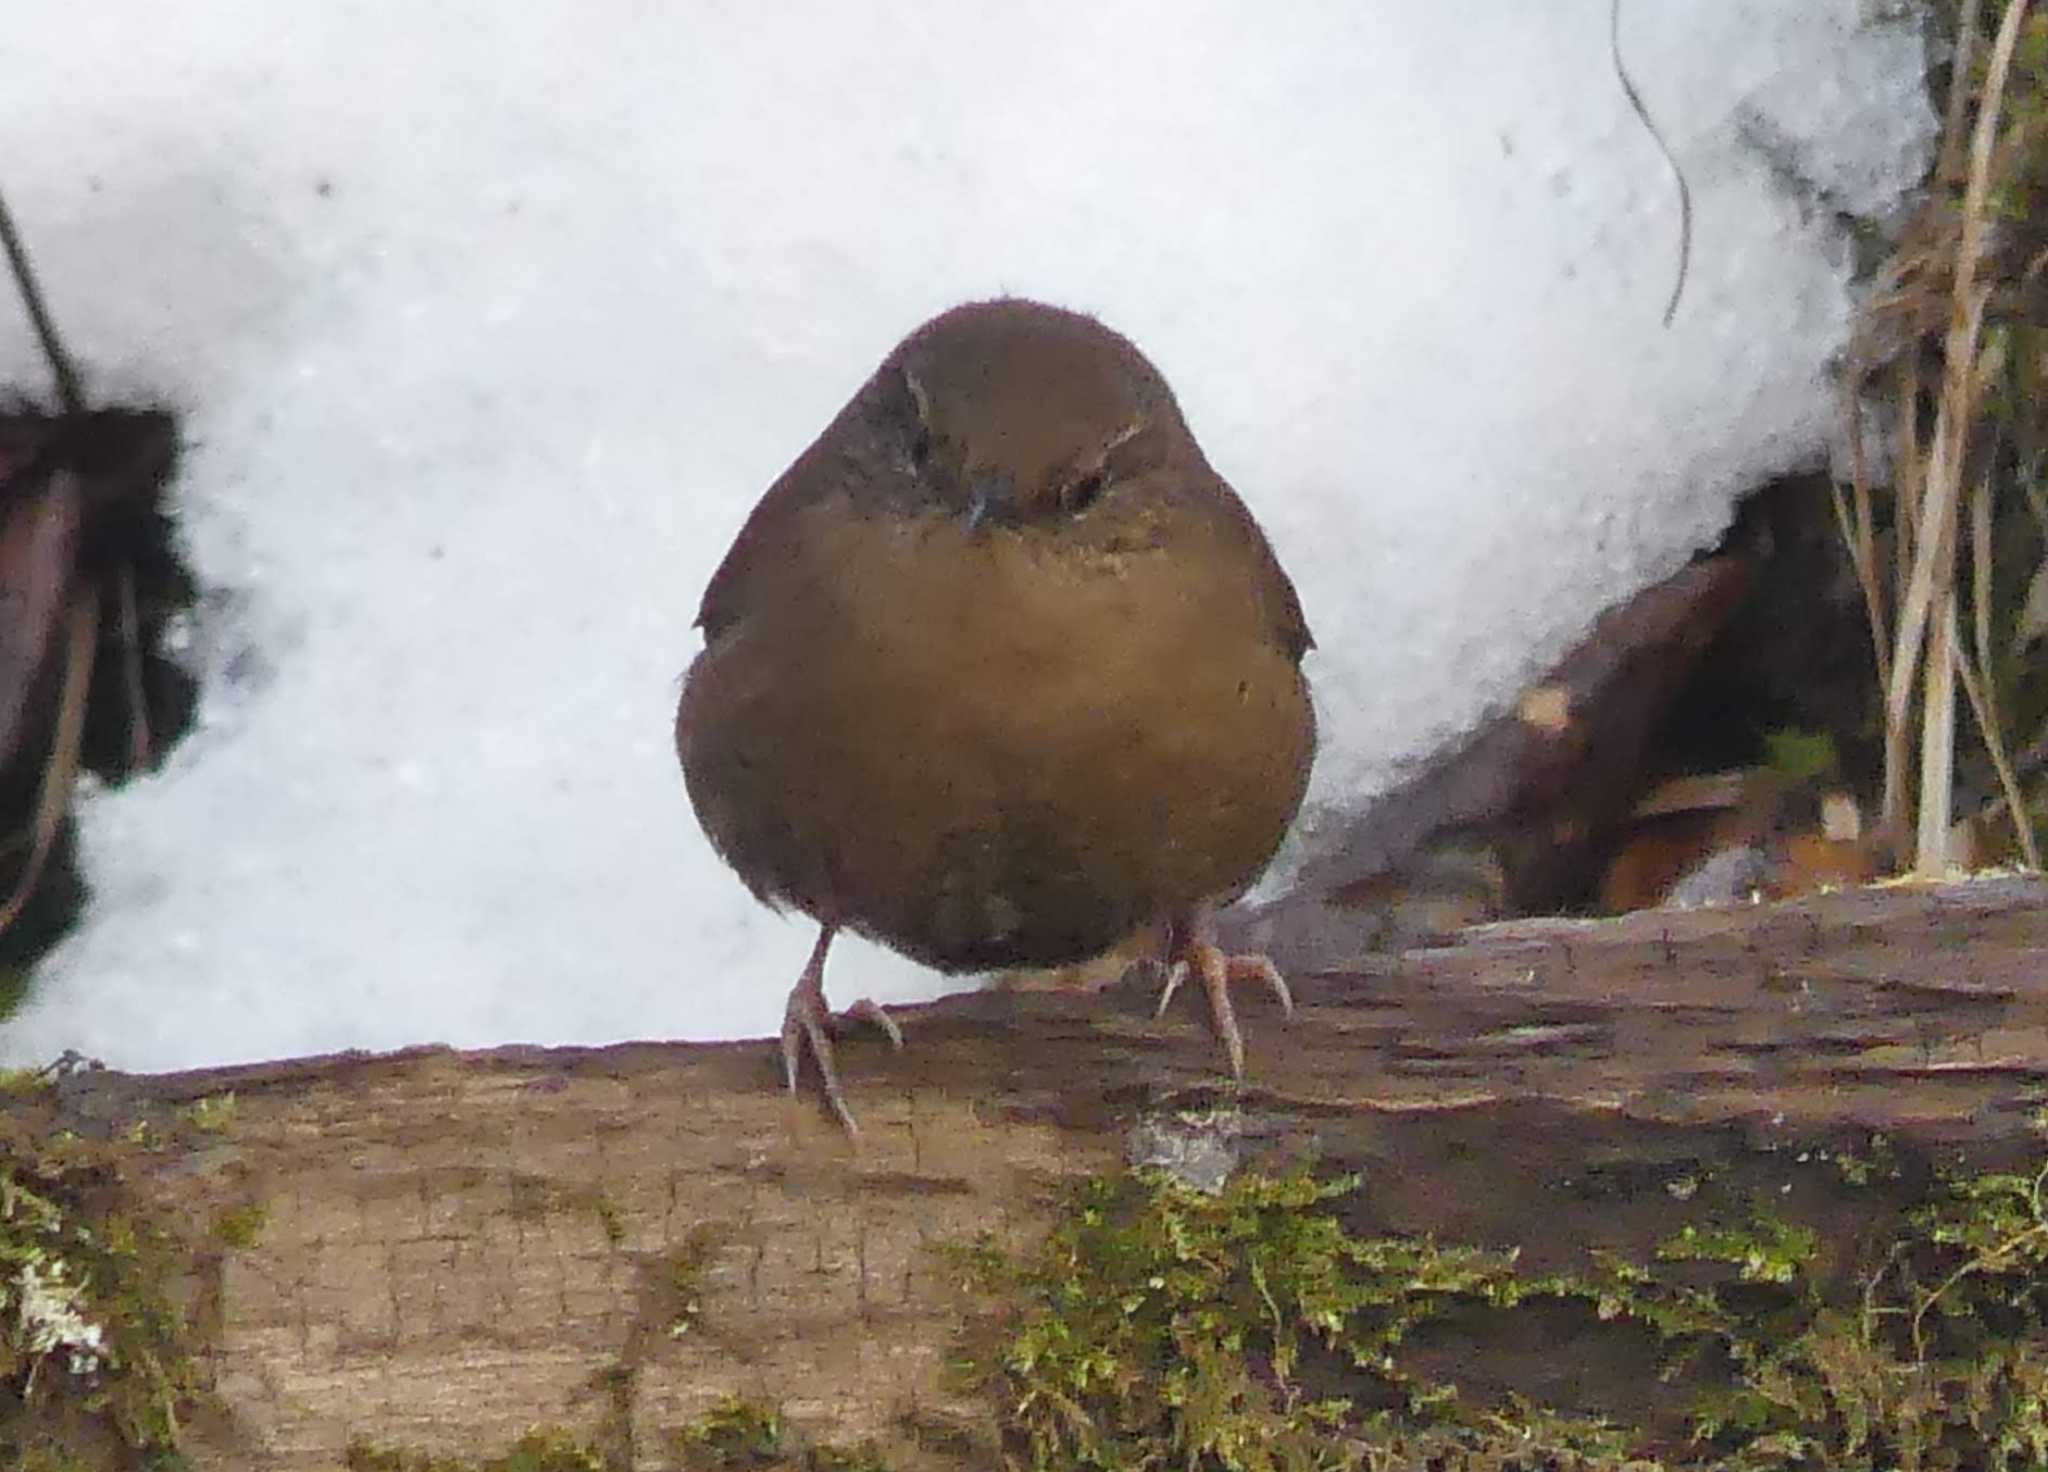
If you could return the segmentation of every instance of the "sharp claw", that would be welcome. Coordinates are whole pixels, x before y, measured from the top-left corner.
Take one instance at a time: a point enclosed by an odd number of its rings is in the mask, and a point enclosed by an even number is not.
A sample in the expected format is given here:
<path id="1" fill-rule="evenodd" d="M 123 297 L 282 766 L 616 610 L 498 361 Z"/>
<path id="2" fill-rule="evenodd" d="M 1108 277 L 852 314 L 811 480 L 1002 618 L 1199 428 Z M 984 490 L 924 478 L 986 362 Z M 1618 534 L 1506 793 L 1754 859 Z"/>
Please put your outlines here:
<path id="1" fill-rule="evenodd" d="M 863 998 L 854 1003 L 848 1010 L 847 1015 L 867 1022 L 883 1031 L 890 1041 L 895 1051 L 901 1052 L 905 1045 L 901 1028 L 885 1009 L 871 999 Z"/>
<path id="2" fill-rule="evenodd" d="M 1174 995 L 1189 973 L 1189 967 L 1186 961 L 1176 961 L 1166 969 L 1166 978 L 1155 1011 L 1155 1020 L 1163 1018 Z"/>
<path id="3" fill-rule="evenodd" d="M 1178 955 L 1167 970 L 1167 977 L 1154 1017 L 1162 1018 L 1176 990 L 1192 971 L 1199 973 L 1209 1005 L 1212 1028 L 1225 1052 L 1233 1078 L 1242 1083 L 1245 1076 L 1246 1048 L 1229 993 L 1232 982 L 1258 981 L 1276 997 L 1287 1019 L 1295 1015 L 1294 1000 L 1284 978 L 1269 959 L 1258 955 L 1228 957 L 1210 941 L 1191 936 L 1178 944 Z"/>
<path id="4" fill-rule="evenodd" d="M 1241 1035 L 1233 1029 L 1231 1033 L 1221 1036 L 1231 1076 L 1234 1082 L 1241 1084 L 1245 1077 L 1245 1050 Z"/>
<path id="5" fill-rule="evenodd" d="M 1230 970 L 1224 958 L 1213 950 L 1202 957 L 1202 979 L 1209 1002 L 1213 1029 L 1224 1046 L 1234 1079 L 1241 1082 L 1244 1075 L 1245 1048 L 1229 993 Z"/>
<path id="6" fill-rule="evenodd" d="M 843 1095 L 837 1075 L 832 1045 L 827 1026 L 829 1015 L 820 1008 L 805 1013 L 801 1025 L 818 1067 L 824 1092 L 840 1122 L 850 1135 L 858 1135 L 858 1128 Z"/>
<path id="7" fill-rule="evenodd" d="M 791 1094 L 797 1093 L 803 1044 L 807 1041 L 818 1068 L 823 1089 L 836 1117 L 850 1136 L 858 1136 L 858 1127 L 839 1084 L 830 1032 L 832 1017 L 816 979 L 806 976 L 792 992 L 787 1005 L 781 1039 L 786 1087 Z M 848 1009 L 847 1015 L 871 1023 L 885 1033 L 896 1050 L 901 1051 L 905 1045 L 900 1026 L 872 999 L 863 999 Z"/>
<path id="8" fill-rule="evenodd" d="M 1284 1016 L 1290 1019 L 1294 1016 L 1295 1006 L 1290 989 L 1276 966 L 1268 958 L 1261 956 L 1230 957 L 1228 967 L 1230 980 L 1245 980 L 1261 982 L 1276 998 L 1282 1007 Z"/>
<path id="9" fill-rule="evenodd" d="M 792 1016 L 785 1023 L 781 1036 L 781 1046 L 784 1065 L 786 1091 L 792 1094 L 796 1093 L 801 1049 L 799 1024 Z"/>
<path id="10" fill-rule="evenodd" d="M 828 1072 L 825 1082 L 825 1091 L 836 1116 L 849 1137 L 858 1138 L 860 1131 L 853 1115 L 840 1092 L 836 1078 Z"/>

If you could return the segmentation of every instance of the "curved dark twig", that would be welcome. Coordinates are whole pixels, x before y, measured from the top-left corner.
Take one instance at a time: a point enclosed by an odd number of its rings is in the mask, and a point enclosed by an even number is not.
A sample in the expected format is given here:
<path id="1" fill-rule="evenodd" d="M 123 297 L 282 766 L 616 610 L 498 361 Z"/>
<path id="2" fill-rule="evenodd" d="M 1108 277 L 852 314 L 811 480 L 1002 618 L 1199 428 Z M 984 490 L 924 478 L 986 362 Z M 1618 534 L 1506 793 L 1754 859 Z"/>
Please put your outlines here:
<path id="1" fill-rule="evenodd" d="M 6 207 L 4 196 L 0 196 L 0 248 L 4 248 L 18 289 L 44 352 L 51 366 L 61 406 L 67 416 L 84 413 L 85 401 L 78 379 L 40 291 L 27 250 Z"/>
<path id="2" fill-rule="evenodd" d="M 1672 324 L 1688 276 L 1692 228 L 1692 202 L 1688 182 L 1665 138 L 1653 120 L 1624 64 L 1619 43 L 1619 16 L 1621 0 L 1610 0 L 1610 49 L 1613 70 L 1632 109 L 1663 155 L 1676 183 L 1681 209 L 1678 266 L 1673 288 L 1661 322 L 1667 328 Z"/>
<path id="3" fill-rule="evenodd" d="M 11 927 L 35 894 L 62 823 L 76 779 L 98 629 L 100 601 L 96 593 L 87 591 L 74 598 L 69 612 L 69 638 L 54 736 L 43 772 L 33 823 L 30 853 L 11 894 L 0 907 L 0 933 Z"/>

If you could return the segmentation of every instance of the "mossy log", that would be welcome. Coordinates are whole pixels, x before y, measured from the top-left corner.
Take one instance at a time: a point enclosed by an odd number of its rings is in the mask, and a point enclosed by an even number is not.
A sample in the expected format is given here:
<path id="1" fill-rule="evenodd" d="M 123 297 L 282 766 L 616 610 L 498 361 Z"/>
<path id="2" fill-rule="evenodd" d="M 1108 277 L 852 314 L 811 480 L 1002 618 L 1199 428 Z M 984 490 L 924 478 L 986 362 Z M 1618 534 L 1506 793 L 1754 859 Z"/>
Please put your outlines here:
<path id="1" fill-rule="evenodd" d="M 502 1450 L 535 1424 L 576 1428 L 619 1467 L 681 1466 L 676 1432 L 728 1394 L 776 1407 L 809 1444 L 872 1442 L 889 1468 L 999 1467 L 995 1411 L 947 1373 L 976 1308 L 936 1245 L 987 1231 L 1018 1245 L 1043 1233 L 1067 1183 L 1135 1159 L 1316 1164 L 1364 1177 L 1345 1211 L 1351 1229 L 1520 1248 L 1532 1269 L 1573 1268 L 1596 1246 L 1642 1255 L 1683 1221 L 1760 1201 L 1845 1240 L 1906 1199 L 1928 1169 L 1958 1157 L 1989 1165 L 2029 1153 L 2048 1078 L 2048 884 L 2013 879 L 1833 894 L 1794 905 L 1484 927 L 1455 944 L 1295 978 L 1299 1016 L 1244 998 L 1252 1079 L 1231 1091 L 1194 998 L 1155 1024 L 1147 992 L 981 992 L 902 1012 L 906 1052 L 860 1029 L 845 1036 L 839 1063 L 863 1133 L 850 1143 L 810 1089 L 790 1100 L 771 1043 L 349 1055 L 153 1077 L 86 1070 L 57 1086 L 65 1126 L 110 1139 L 232 1093 L 232 1117 L 125 1160 L 138 1189 L 210 1242 L 182 1286 L 221 1412 L 186 1433 L 197 1467 L 333 1469 L 352 1439 L 479 1457 Z M 1515 1388 L 1565 1408 L 1628 1416 L 1643 1411 L 1643 1346 L 1585 1316 L 1570 1350 L 1504 1328 L 1457 1376 L 1467 1389 Z M 1848 1190 L 1829 1160 L 1876 1137 L 1902 1165 L 1893 1194 Z"/>

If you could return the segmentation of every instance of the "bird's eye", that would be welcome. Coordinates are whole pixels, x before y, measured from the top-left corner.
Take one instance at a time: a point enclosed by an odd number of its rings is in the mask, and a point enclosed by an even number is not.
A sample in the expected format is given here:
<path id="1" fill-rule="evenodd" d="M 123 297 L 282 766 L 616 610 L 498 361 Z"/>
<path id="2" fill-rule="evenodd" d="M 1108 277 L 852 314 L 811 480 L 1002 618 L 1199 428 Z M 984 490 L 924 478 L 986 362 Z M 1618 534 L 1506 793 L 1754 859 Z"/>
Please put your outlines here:
<path id="1" fill-rule="evenodd" d="M 1098 500 L 1108 484 L 1108 477 L 1105 472 L 1097 471 L 1077 479 L 1068 486 L 1062 498 L 1065 509 L 1074 514 L 1084 510 Z"/>

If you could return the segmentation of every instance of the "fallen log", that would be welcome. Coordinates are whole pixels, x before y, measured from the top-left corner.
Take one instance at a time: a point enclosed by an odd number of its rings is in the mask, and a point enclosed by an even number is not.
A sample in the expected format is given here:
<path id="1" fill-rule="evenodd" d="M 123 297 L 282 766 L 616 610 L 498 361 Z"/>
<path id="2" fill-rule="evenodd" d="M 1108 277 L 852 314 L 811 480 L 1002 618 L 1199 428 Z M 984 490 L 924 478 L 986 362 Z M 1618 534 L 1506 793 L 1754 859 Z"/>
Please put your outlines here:
<path id="1" fill-rule="evenodd" d="M 1070 1182 L 1132 1162 L 1171 1163 L 1190 1176 L 1299 1161 L 1363 1177 L 1342 1211 L 1351 1229 L 1520 1248 L 1531 1270 L 1574 1269 L 1597 1247 L 1641 1256 L 1703 1204 L 1771 1200 L 1824 1234 L 1853 1237 L 1940 1163 L 2017 1160 L 2038 1143 L 2031 1122 L 2048 1089 L 2048 884 L 2019 878 L 1857 890 L 1784 905 L 1481 926 L 1452 944 L 1294 977 L 1300 1012 L 1291 1024 L 1254 998 L 1243 1002 L 1253 1076 L 1233 1092 L 1195 1006 L 1153 1021 L 1147 992 L 981 992 L 902 1012 L 907 1051 L 849 1032 L 839 1060 L 862 1136 L 849 1142 L 812 1091 L 788 1098 L 769 1042 L 347 1055 L 161 1076 L 75 1070 L 54 1087 L 54 1119 L 80 1135 L 117 1143 L 137 1194 L 188 1224 L 195 1250 L 178 1283 L 220 1412 L 183 1431 L 195 1467 L 332 1469 L 353 1439 L 473 1456 L 500 1451 L 536 1423 L 577 1428 L 622 1468 L 686 1466 L 677 1431 L 728 1395 L 775 1407 L 815 1445 L 871 1442 L 890 1469 L 1001 1466 L 995 1408 L 946 1373 L 975 1309 L 938 1246 L 986 1231 L 1013 1245 L 1042 1235 Z M 1602 1339 L 1587 1314 L 1582 1351 L 1501 1342 L 1499 1365 L 1462 1364 L 1467 1387 L 1511 1388 L 1610 1416 L 1644 1412 L 1641 1344 Z M 1902 1164 L 1897 1198 L 1843 1189 L 1832 1154 L 1869 1151 L 1876 1135 Z"/>

